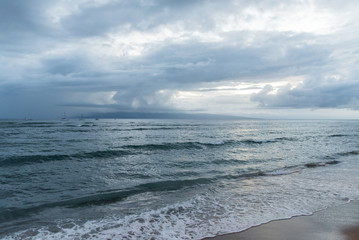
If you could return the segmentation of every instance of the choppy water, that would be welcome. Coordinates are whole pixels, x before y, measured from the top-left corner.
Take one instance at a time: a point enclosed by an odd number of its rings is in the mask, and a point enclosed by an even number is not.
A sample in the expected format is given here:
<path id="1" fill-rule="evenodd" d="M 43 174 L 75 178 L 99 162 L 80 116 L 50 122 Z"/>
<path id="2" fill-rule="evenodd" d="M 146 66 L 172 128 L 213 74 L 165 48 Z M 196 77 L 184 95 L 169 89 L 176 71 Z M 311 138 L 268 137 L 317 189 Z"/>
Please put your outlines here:
<path id="1" fill-rule="evenodd" d="M 0 121 L 0 237 L 7 239 L 107 239 L 199 239 L 208 236 L 237 231 L 272 220 L 310 213 L 331 206 L 341 204 L 359 197 L 359 121 L 251 121 L 129 120 L 71 120 L 65 121 Z"/>

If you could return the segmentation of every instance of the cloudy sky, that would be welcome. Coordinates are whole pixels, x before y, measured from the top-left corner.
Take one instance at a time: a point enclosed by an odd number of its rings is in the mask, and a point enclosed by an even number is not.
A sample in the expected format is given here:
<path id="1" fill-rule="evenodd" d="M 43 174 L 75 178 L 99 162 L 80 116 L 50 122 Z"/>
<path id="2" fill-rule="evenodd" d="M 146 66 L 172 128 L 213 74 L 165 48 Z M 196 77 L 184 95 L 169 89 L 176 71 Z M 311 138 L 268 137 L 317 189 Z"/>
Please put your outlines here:
<path id="1" fill-rule="evenodd" d="M 65 0 L 0 0 L 0 118 L 60 118 L 66 110 L 68 116 L 115 112 L 168 112 L 225 114 L 249 117 L 291 118 L 359 118 L 359 3 L 355 0 L 262 0 L 255 1 L 245 0 Z"/>

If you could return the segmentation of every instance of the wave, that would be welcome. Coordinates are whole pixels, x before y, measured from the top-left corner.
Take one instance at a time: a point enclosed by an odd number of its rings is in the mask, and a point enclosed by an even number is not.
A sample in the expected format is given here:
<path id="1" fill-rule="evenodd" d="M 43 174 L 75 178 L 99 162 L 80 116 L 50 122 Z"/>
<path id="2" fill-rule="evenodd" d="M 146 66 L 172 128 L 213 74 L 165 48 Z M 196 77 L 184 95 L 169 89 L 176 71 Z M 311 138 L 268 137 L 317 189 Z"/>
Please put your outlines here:
<path id="1" fill-rule="evenodd" d="M 32 155 L 14 156 L 0 157 L 0 166 L 4 167 L 9 166 L 17 166 L 27 164 L 41 163 L 51 161 L 55 161 L 83 159 L 102 159 L 107 158 L 122 157 L 130 155 L 137 155 L 143 153 L 142 151 L 160 151 L 183 150 L 191 150 L 222 147 L 222 146 L 244 144 L 263 144 L 271 140 L 264 140 L 260 141 L 256 140 L 245 140 L 239 141 L 227 140 L 229 141 L 207 142 L 206 143 L 200 142 L 188 142 L 166 143 L 154 144 L 132 145 L 126 145 L 117 150 L 106 150 L 90 152 L 67 154 L 39 155 Z M 359 151 L 355 150 L 356 151 L 351 151 L 333 154 L 334 155 L 323 157 L 326 159 L 335 159 L 339 157 L 355 155 L 359 155 Z M 230 160 L 215 160 L 213 164 L 228 164 L 242 162 L 244 162 L 237 159 Z M 328 162 L 308 163 L 307 167 L 316 167 L 332 163 L 334 164 L 337 162 L 333 160 Z M 283 140 L 283 138 L 272 140 L 275 141 Z M 285 140 L 289 140 L 286 137 Z"/>
<path id="2" fill-rule="evenodd" d="M 92 132 L 92 133 L 96 131 L 97 130 L 93 130 L 92 128 L 92 130 L 84 128 L 85 129 L 78 128 L 74 128 L 76 129 L 59 129 L 55 132 L 63 132 L 61 133 L 68 132 L 81 133 L 81 132 L 85 133 L 88 132 Z"/>
<path id="3" fill-rule="evenodd" d="M 252 144 L 259 144 L 272 143 L 286 141 L 295 141 L 298 139 L 287 137 L 280 137 L 278 138 L 257 140 L 259 139 L 248 139 L 240 141 L 241 143 Z"/>
<path id="4" fill-rule="evenodd" d="M 135 128 L 115 128 L 110 130 L 112 131 L 116 131 L 120 132 L 125 131 L 123 132 L 136 131 L 149 131 L 166 130 L 176 130 L 185 129 L 181 127 L 137 127 Z"/>
<path id="5" fill-rule="evenodd" d="M 35 128 L 44 127 L 52 127 L 58 123 L 54 122 L 45 122 L 47 121 L 41 122 L 36 122 L 28 121 L 30 122 L 24 121 L 25 122 L 18 121 L 10 122 L 12 121 L 2 122 L 0 120 L 0 127 L 3 128 L 9 127 L 14 128 L 20 128 L 37 127 Z"/>
<path id="6" fill-rule="evenodd" d="M 10 132 L 2 132 L 1 135 L 4 136 L 10 137 L 11 136 L 22 134 L 22 132 L 20 131 L 12 131 Z"/>
<path id="7" fill-rule="evenodd" d="M 255 172 L 243 173 L 236 175 L 219 175 L 208 178 L 197 178 L 177 180 L 169 180 L 145 183 L 128 188 L 115 190 L 116 189 L 99 192 L 81 197 L 69 199 L 61 201 L 51 202 L 33 206 L 32 207 L 22 208 L 0 209 L 0 222 L 7 222 L 13 220 L 39 212 L 40 212 L 46 209 L 58 207 L 75 208 L 96 205 L 102 205 L 109 204 L 125 200 L 127 198 L 136 195 L 145 193 L 158 192 L 176 191 L 184 188 L 210 184 L 219 180 L 232 180 L 245 179 L 266 176 L 266 174 L 260 171 L 253 171 Z"/>
<path id="8" fill-rule="evenodd" d="M 220 165 L 231 165 L 241 163 L 241 164 L 246 163 L 248 163 L 248 161 L 246 161 L 239 159 L 216 159 L 210 162 L 213 164 Z M 250 162 L 253 163 L 253 161 Z"/>
<path id="9" fill-rule="evenodd" d="M 1 125 L 12 124 L 10 125 L 15 124 L 18 122 L 14 121 L 1 121 L 0 119 L 0 127 Z"/>
<path id="10" fill-rule="evenodd" d="M 202 149 L 207 146 L 212 146 L 216 144 L 207 143 L 193 142 L 178 142 L 176 143 L 167 143 L 153 144 L 133 145 L 128 145 L 124 146 L 124 148 L 131 149 L 138 149 L 147 151 L 156 150 L 172 150 L 191 149 Z"/>
<path id="11" fill-rule="evenodd" d="M 299 167 L 291 167 L 293 168 L 280 169 L 269 171 L 268 171 L 262 174 L 265 176 L 274 176 L 287 175 L 297 173 L 301 173 L 303 169 Z"/>
<path id="12" fill-rule="evenodd" d="M 154 144 L 132 145 L 126 145 L 117 150 L 107 150 L 90 152 L 69 154 L 63 154 L 41 155 L 30 155 L 14 156 L 0 157 L 0 166 L 15 166 L 27 164 L 41 163 L 51 161 L 71 160 L 82 159 L 93 159 L 97 158 L 101 159 L 106 158 L 120 157 L 130 155 L 135 155 L 143 153 L 143 151 L 159 151 L 194 149 L 202 149 L 207 147 L 211 147 L 218 146 L 226 144 L 225 142 L 211 143 L 189 142 L 181 142 L 177 143 L 170 143 Z"/>
<path id="13" fill-rule="evenodd" d="M 251 160 L 245 159 L 234 158 L 228 159 L 222 159 L 221 158 L 213 160 L 209 163 L 219 165 L 236 165 L 240 164 L 242 165 L 247 164 L 245 165 L 252 164 L 262 163 L 269 162 L 275 162 L 285 160 L 282 158 L 277 158 L 259 159 L 261 158 L 253 159 L 249 159 Z"/>
<path id="14" fill-rule="evenodd" d="M 284 138 L 279 138 L 260 140 L 251 139 L 237 140 L 230 140 L 207 142 L 200 142 L 196 141 L 192 142 L 191 141 L 187 142 L 164 143 L 154 144 L 132 145 L 127 145 L 123 146 L 123 148 L 132 149 L 142 149 L 147 151 L 152 150 L 169 150 L 192 149 L 201 149 L 214 147 L 234 145 L 240 145 L 244 144 L 248 145 L 255 144 L 261 144 L 277 142 L 282 141 L 293 141 L 296 139 L 292 138 L 286 138 L 282 137 Z"/>
<path id="15" fill-rule="evenodd" d="M 347 137 L 352 135 L 340 134 L 333 134 L 331 135 L 327 136 L 333 138 L 338 137 Z"/>
<path id="16" fill-rule="evenodd" d="M 353 150 L 355 151 L 351 151 L 339 153 L 336 155 L 342 156 L 346 156 L 359 155 L 359 150 Z"/>
<path id="17" fill-rule="evenodd" d="M 120 157 L 129 155 L 133 155 L 134 153 L 128 151 L 120 150 L 107 150 L 105 151 L 100 151 L 80 153 L 70 154 L 65 154 L 43 155 L 33 155 L 17 156 L 13 156 L 0 158 L 0 167 L 16 166 L 28 164 L 43 163 L 43 162 L 56 161 L 69 160 L 84 159 L 105 158 Z"/>
<path id="18" fill-rule="evenodd" d="M 148 127 L 150 128 L 145 127 L 141 127 L 139 128 L 135 128 L 129 129 L 127 130 L 134 131 L 140 131 L 155 130 L 175 130 L 184 129 L 180 127 Z"/>
<path id="19" fill-rule="evenodd" d="M 351 150 L 353 151 L 342 152 L 336 153 L 322 157 L 325 159 L 337 159 L 341 157 L 343 157 L 354 156 L 359 155 L 359 150 Z"/>
<path id="20" fill-rule="evenodd" d="M 332 165 L 340 163 L 340 161 L 334 160 L 330 161 L 324 162 L 319 162 L 309 163 L 305 164 L 305 167 L 310 168 L 322 167 L 327 165 L 329 165 L 327 164 Z"/>
<path id="21" fill-rule="evenodd" d="M 106 150 L 91 152 L 68 154 L 39 155 L 30 155 L 16 156 L 0 157 L 0 166 L 14 166 L 26 164 L 41 163 L 43 162 L 54 161 L 83 159 L 106 158 L 119 157 L 123 156 L 140 154 L 144 152 L 153 151 L 160 151 L 183 150 L 196 150 L 229 146 L 235 146 L 244 144 L 248 145 L 257 144 L 261 144 L 279 141 L 285 141 L 292 140 L 289 138 L 275 138 L 277 139 L 258 140 L 254 140 L 248 139 L 237 141 L 238 140 L 233 140 L 206 142 L 197 142 L 197 141 L 166 143 L 150 144 L 128 145 L 121 146 L 119 150 Z"/>
<path id="22" fill-rule="evenodd" d="M 162 192 L 173 191 L 181 189 L 185 187 L 189 187 L 203 184 L 207 184 L 212 182 L 210 178 L 198 178 L 196 179 L 174 180 L 160 181 L 140 184 L 131 188 L 124 189 L 120 190 L 111 190 L 97 193 L 97 194 L 82 197 L 68 200 L 60 202 L 54 203 L 57 206 L 64 206 L 73 208 L 78 207 L 89 205 L 101 205 L 120 201 L 131 196 L 143 193 L 152 192 Z"/>
<path id="23" fill-rule="evenodd" d="M 146 193 L 160 192 L 177 191 L 184 188 L 208 185 L 212 183 L 224 180 L 230 180 L 249 179 L 261 177 L 268 177 L 294 174 L 298 174 L 306 169 L 310 169 L 316 167 L 323 167 L 328 165 L 339 164 L 339 161 L 334 160 L 332 161 L 309 163 L 264 171 L 256 170 L 249 172 L 243 172 L 236 174 L 221 174 L 210 177 L 194 178 L 174 180 L 168 180 L 144 183 L 131 187 L 123 189 L 115 189 L 98 192 L 84 196 L 60 201 L 46 203 L 39 205 L 26 208 L 22 208 L 0 209 L 0 222 L 4 222 L 8 221 L 50 208 L 58 207 L 75 208 L 94 205 L 103 205 L 118 202 L 135 195 Z"/>
<path id="24" fill-rule="evenodd" d="M 211 183 L 211 179 L 207 178 L 196 178 L 198 179 L 178 180 L 171 180 L 155 182 L 140 184 L 131 188 L 124 189 L 120 190 L 112 190 L 101 192 L 97 192 L 96 194 L 84 196 L 77 198 L 54 202 L 47 203 L 31 207 L 25 208 L 0 209 L 0 222 L 5 222 L 29 215 L 50 208 L 59 207 L 74 208 L 87 206 L 94 205 L 103 205 L 112 203 L 120 201 L 131 196 L 143 193 L 152 192 L 160 192 L 175 191 L 186 187 L 190 187 L 198 185 Z"/>
<path id="25" fill-rule="evenodd" d="M 297 165 L 289 166 L 282 168 L 272 170 L 264 172 L 263 175 L 266 176 L 271 176 L 286 175 L 295 173 L 299 173 L 303 170 L 307 168 L 309 168 L 324 167 L 328 165 L 333 165 L 338 164 L 341 162 L 336 160 L 330 160 L 332 161 L 313 162 Z"/>

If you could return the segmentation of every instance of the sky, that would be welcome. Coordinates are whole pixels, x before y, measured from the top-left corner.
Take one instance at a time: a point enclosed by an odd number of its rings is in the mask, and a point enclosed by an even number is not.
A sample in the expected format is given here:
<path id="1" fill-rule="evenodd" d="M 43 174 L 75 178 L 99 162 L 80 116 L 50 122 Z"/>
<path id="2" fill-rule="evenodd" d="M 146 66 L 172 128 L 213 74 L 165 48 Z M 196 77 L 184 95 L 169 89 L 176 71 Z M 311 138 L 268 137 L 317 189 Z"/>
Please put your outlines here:
<path id="1" fill-rule="evenodd" d="M 55 0 L 0 0 L 0 118 L 41 118 L 54 119 L 61 118 L 65 112 L 70 117 L 83 115 L 119 112 L 180 113 L 202 113 L 230 115 L 247 117 L 282 118 L 359 118 L 359 2 L 355 0 L 255 0 Z"/>

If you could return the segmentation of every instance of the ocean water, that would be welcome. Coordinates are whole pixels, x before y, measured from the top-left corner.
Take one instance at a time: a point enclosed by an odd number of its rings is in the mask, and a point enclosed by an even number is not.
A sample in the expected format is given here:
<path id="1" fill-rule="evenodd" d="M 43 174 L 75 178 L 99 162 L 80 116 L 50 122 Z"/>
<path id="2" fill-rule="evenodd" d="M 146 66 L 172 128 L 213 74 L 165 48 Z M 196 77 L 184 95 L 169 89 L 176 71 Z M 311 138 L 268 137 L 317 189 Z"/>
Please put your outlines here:
<path id="1" fill-rule="evenodd" d="M 255 120 L 228 121 L 182 120 L 78 120 L 56 121 L 9 121 L 0 121 L 0 238 L 5 239 L 195 239 L 238 231 L 272 220 L 307 214 L 336 205 L 359 199 L 359 121 L 277 121 Z"/>

